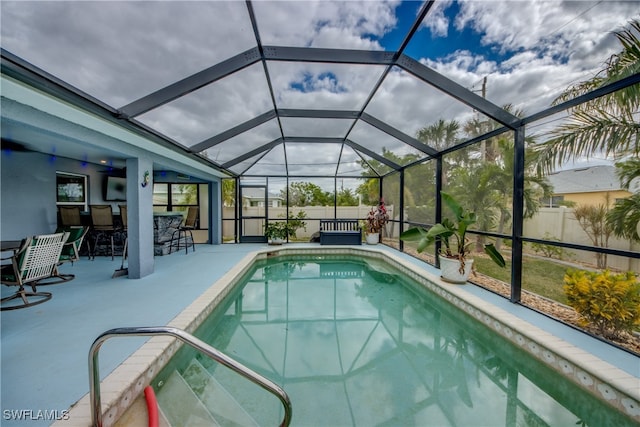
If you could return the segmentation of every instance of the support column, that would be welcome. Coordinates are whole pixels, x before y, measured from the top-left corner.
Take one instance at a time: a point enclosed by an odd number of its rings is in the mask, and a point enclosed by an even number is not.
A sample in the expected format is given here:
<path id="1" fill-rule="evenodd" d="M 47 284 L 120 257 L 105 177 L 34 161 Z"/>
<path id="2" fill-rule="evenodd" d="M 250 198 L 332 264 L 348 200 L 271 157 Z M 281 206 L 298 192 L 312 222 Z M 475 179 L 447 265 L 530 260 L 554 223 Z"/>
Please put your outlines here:
<path id="1" fill-rule="evenodd" d="M 525 127 L 521 126 L 514 130 L 514 155 L 513 178 L 513 195 L 512 216 L 513 220 L 512 231 L 512 260 L 511 283 L 511 289 L 510 302 L 517 303 L 521 301 L 522 281 L 523 237 L 524 193 L 525 165 Z"/>
<path id="2" fill-rule="evenodd" d="M 212 244 L 221 244 L 222 242 L 223 227 L 222 222 L 222 180 L 209 182 L 209 192 L 208 196 L 209 200 L 209 210 L 208 214 L 209 228 L 209 242 Z"/>
<path id="3" fill-rule="evenodd" d="M 128 219 L 128 278 L 137 280 L 154 272 L 154 251 L 153 244 L 154 240 L 153 215 L 153 162 L 147 158 L 132 158 L 126 160 L 127 172 L 127 197 Z M 148 175 L 148 181 L 145 180 Z"/>
<path id="4" fill-rule="evenodd" d="M 441 194 L 443 182 L 443 158 L 441 154 L 436 160 L 436 170 L 435 183 L 436 187 L 435 196 L 435 220 L 434 224 L 441 223 L 442 221 L 442 203 Z M 435 243 L 435 264 L 436 268 L 440 268 L 440 257 L 439 255 L 441 247 L 441 242 L 438 238 Z"/>

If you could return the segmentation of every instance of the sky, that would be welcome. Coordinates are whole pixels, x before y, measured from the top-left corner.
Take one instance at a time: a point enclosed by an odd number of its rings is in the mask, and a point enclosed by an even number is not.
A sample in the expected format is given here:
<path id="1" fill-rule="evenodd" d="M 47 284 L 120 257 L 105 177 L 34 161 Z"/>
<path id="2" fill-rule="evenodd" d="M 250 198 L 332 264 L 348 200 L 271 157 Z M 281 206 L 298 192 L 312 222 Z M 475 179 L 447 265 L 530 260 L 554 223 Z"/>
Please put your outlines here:
<path id="1" fill-rule="evenodd" d="M 0 1 L 1 47 L 117 109 L 162 87 L 257 46 L 245 1 L 175 1 L 153 2 L 131 1 Z M 437 1 L 403 53 L 500 106 L 509 104 L 529 115 L 546 108 L 569 85 L 592 77 L 620 46 L 612 34 L 634 18 L 640 18 L 640 1 Z M 258 63 L 136 118 L 184 145 L 191 146 L 275 108 L 320 108 L 360 110 L 386 67 L 376 66 L 268 61 L 267 66 L 274 93 L 272 100 L 262 64 Z M 262 45 L 314 47 L 394 51 L 399 48 L 423 3 L 414 1 L 265 1 L 252 2 Z M 415 138 L 418 130 L 442 119 L 464 122 L 475 117 L 478 113 L 395 66 L 388 74 L 364 111 Z M 208 156 L 223 164 L 241 153 L 279 137 L 277 122 L 273 121 L 207 151 Z M 286 134 L 293 136 L 343 136 L 351 127 L 350 120 L 288 119 L 282 122 Z M 340 153 L 332 149 L 292 144 L 286 158 L 300 170 L 322 172 L 335 170 L 330 161 L 320 161 L 320 155 L 336 161 Z M 357 123 L 348 138 L 380 153 L 383 147 L 401 154 L 416 152 L 365 123 Z M 557 118 L 552 118 L 528 128 L 527 133 L 542 135 Z M 276 165 L 283 160 L 285 153 L 281 148 L 262 160 Z"/>

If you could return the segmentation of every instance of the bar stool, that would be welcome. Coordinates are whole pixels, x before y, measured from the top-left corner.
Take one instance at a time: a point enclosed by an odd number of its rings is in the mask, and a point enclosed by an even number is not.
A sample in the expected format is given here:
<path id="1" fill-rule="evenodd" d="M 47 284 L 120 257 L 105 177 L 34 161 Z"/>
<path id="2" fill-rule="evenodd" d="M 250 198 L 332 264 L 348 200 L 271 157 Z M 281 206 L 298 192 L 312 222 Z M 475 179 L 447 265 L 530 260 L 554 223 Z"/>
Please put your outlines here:
<path id="1" fill-rule="evenodd" d="M 112 261 L 114 258 L 114 235 L 115 229 L 113 221 L 112 205 L 90 205 L 90 211 L 92 222 L 94 239 L 93 254 L 93 258 L 95 258 L 96 249 L 100 238 L 106 236 L 110 238 Z"/>
<path id="2" fill-rule="evenodd" d="M 81 217 L 81 208 L 78 206 L 59 206 L 58 208 L 60 216 L 60 226 L 58 231 L 71 231 L 78 228 L 84 228 Z M 91 246 L 88 240 L 83 237 L 81 244 L 86 242 L 87 252 L 90 260 L 91 256 Z M 85 236 L 89 231 L 89 227 L 86 227 Z M 78 246 L 78 252 L 81 248 L 81 245 Z"/>
<path id="3" fill-rule="evenodd" d="M 185 219 L 184 224 L 179 226 L 172 234 L 170 244 L 169 253 L 173 252 L 173 247 L 178 251 L 184 246 L 186 255 L 188 252 L 188 247 L 191 246 L 195 253 L 195 242 L 193 237 L 192 230 L 196 229 L 198 213 L 198 207 L 188 207 L 187 216 Z M 189 245 L 187 238 L 187 232 L 191 240 L 191 245 Z"/>
<path id="4" fill-rule="evenodd" d="M 82 226 L 80 206 L 59 206 L 58 208 L 60 215 L 61 227 L 65 228 L 68 227 L 78 227 Z"/>
<path id="5" fill-rule="evenodd" d="M 122 227 L 121 231 L 124 233 L 123 258 L 126 258 L 127 248 L 128 243 L 127 210 L 127 205 L 119 205 Z"/>

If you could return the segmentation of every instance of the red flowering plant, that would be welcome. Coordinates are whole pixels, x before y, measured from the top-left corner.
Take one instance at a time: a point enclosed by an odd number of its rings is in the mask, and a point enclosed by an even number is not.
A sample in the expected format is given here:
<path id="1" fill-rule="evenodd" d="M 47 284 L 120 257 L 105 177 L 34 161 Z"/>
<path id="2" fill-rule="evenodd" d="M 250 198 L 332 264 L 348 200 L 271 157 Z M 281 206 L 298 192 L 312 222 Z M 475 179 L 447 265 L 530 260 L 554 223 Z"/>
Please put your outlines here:
<path id="1" fill-rule="evenodd" d="M 388 221 L 389 217 L 382 197 L 377 207 L 372 207 L 367 216 L 364 222 L 364 226 L 367 233 L 379 233 Z"/>

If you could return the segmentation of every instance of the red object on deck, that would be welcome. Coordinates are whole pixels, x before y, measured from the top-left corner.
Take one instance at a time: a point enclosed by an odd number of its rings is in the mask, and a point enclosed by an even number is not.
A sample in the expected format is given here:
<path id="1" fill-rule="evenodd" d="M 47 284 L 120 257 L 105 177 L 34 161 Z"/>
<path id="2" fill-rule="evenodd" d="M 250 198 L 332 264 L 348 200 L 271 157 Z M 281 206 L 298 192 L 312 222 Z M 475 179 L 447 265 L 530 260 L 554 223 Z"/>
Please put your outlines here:
<path id="1" fill-rule="evenodd" d="M 158 412 L 158 407 L 156 398 L 154 390 L 151 386 L 147 386 L 144 390 L 145 397 L 147 406 L 148 418 L 148 427 L 158 427 L 159 423 Z"/>

